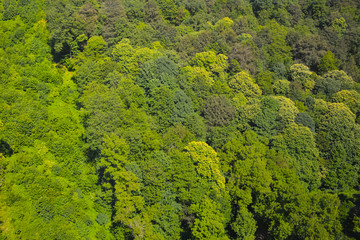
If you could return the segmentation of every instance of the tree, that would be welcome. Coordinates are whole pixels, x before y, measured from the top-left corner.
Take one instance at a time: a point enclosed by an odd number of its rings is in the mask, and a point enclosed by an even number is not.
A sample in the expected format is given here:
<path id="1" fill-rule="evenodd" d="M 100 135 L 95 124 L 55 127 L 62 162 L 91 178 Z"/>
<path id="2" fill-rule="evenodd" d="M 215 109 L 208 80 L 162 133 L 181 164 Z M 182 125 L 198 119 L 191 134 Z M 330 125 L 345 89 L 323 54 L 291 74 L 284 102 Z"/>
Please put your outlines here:
<path id="1" fill-rule="evenodd" d="M 104 136 L 119 130 L 118 129 L 121 125 L 123 117 L 124 111 L 124 105 L 120 97 L 114 89 L 110 89 L 104 85 L 95 83 L 91 83 L 84 92 L 81 101 L 84 107 L 85 113 L 85 127 L 86 131 L 85 135 L 87 143 L 90 149 L 94 151 L 98 150 L 102 144 Z"/>
<path id="2" fill-rule="evenodd" d="M 278 112 L 280 120 L 279 118 L 279 120 L 282 126 L 284 126 L 290 123 L 294 122 L 295 118 L 299 111 L 296 107 L 293 101 L 292 101 L 288 98 L 281 96 L 277 96 L 273 97 L 279 102 L 279 110 Z"/>
<path id="3" fill-rule="evenodd" d="M 238 73 L 234 76 L 232 80 L 230 80 L 229 85 L 234 91 L 235 92 L 239 92 L 243 93 L 245 97 L 249 98 L 253 98 L 258 96 L 262 94 L 260 87 L 256 84 L 254 79 L 252 78 L 250 74 L 244 71 L 243 71 L 239 73 Z"/>
<path id="4" fill-rule="evenodd" d="M 315 84 L 315 82 L 312 78 L 312 73 L 307 66 L 300 64 L 295 64 L 290 67 L 291 75 L 291 77 L 294 82 L 298 82 L 302 87 L 305 91 L 309 92 L 310 91 L 314 88 Z"/>
<path id="5" fill-rule="evenodd" d="M 78 23 L 80 23 L 83 27 L 85 36 L 90 37 L 95 33 L 97 27 L 98 21 L 98 9 L 93 4 L 89 3 L 84 3 L 84 4 L 79 10 L 76 15 L 76 19 Z"/>
<path id="6" fill-rule="evenodd" d="M 359 128 L 355 122 L 355 116 L 346 105 L 339 103 L 332 103 L 324 106 L 323 113 L 320 117 L 318 127 L 317 141 L 321 156 L 329 161 L 327 164 L 330 171 L 325 179 L 325 186 L 334 189 L 347 189 L 352 187 L 358 181 L 357 170 L 359 156 L 358 151 Z"/>
<path id="7" fill-rule="evenodd" d="M 80 92 L 82 93 L 88 84 L 92 82 L 102 83 L 107 76 L 109 74 L 114 71 L 115 63 L 111 61 L 111 59 L 104 54 L 106 50 L 108 45 L 101 36 L 93 36 L 88 40 L 87 44 L 84 48 L 83 52 L 78 54 L 76 58 L 71 59 L 68 63 L 69 63 L 70 67 L 76 70 L 74 76 Z"/>
<path id="8" fill-rule="evenodd" d="M 228 125 L 232 119 L 235 115 L 235 110 L 230 101 L 224 96 L 212 96 L 207 99 L 203 111 L 205 119 L 207 119 L 210 125 L 213 126 L 221 126 Z"/>
<path id="9" fill-rule="evenodd" d="M 274 83 L 274 92 L 278 95 L 282 95 L 287 96 L 290 91 L 290 82 L 288 80 L 284 79 L 283 80 L 279 80 Z"/>
<path id="10" fill-rule="evenodd" d="M 254 220 L 254 215 L 250 212 L 249 212 L 245 206 L 241 206 L 235 220 L 232 222 L 231 226 L 233 230 L 236 234 L 239 240 L 240 239 L 249 240 L 253 240 L 255 239 L 255 235 L 257 228 L 257 223 L 255 219 Z"/>
<path id="11" fill-rule="evenodd" d="M 261 99 L 261 103 L 260 110 L 250 121 L 250 123 L 254 130 L 255 131 L 260 135 L 270 138 L 276 134 L 280 128 L 280 126 L 278 122 L 279 118 L 278 112 L 280 107 L 279 102 L 275 99 L 272 97 L 265 97 Z"/>
<path id="12" fill-rule="evenodd" d="M 178 6 L 178 4 L 169 0 L 157 0 L 158 5 L 161 10 L 162 15 L 164 18 L 165 19 L 170 21 L 171 23 L 180 24 L 185 16 L 188 14 L 187 10 L 183 9 L 183 8 Z M 185 10 L 186 12 L 183 11 Z"/>
<path id="13" fill-rule="evenodd" d="M 138 64 L 139 63 L 135 62 L 134 56 L 136 52 L 136 51 L 130 44 L 130 43 L 129 39 L 124 39 L 118 43 L 115 47 L 112 53 L 113 59 L 115 61 L 119 63 L 119 72 L 122 73 L 133 73 L 138 71 Z"/>
<path id="14" fill-rule="evenodd" d="M 255 74 L 257 71 L 257 64 L 258 50 L 255 45 L 252 40 L 242 42 L 241 44 L 235 43 L 231 50 L 230 55 L 229 53 L 229 58 L 231 62 L 236 61 L 239 65 L 240 69 L 242 69 L 246 71 L 248 71 L 252 74 Z"/>
<path id="15" fill-rule="evenodd" d="M 95 57 L 104 53 L 107 48 L 107 44 L 104 39 L 100 36 L 92 36 L 87 42 L 87 44 L 84 51 L 87 56 L 95 56 Z"/>
<path id="16" fill-rule="evenodd" d="M 3 124 L 0 131 L 1 146 L 6 158 L 1 158 L 1 205 L 0 218 L 3 223 L 1 227 L 2 237 L 13 239 L 21 238 L 28 239 L 32 238 L 59 239 L 84 238 L 96 238 L 100 232 L 105 238 L 112 238 L 109 228 L 109 224 L 99 224 L 96 220 L 97 215 L 101 213 L 109 216 L 106 207 L 97 204 L 97 194 L 101 189 L 96 185 L 97 179 L 94 167 L 86 163 L 85 147 L 82 138 L 84 128 L 81 123 L 81 114 L 76 105 L 78 99 L 77 86 L 72 80 L 71 75 L 64 67 L 56 66 L 51 62 L 50 47 L 46 45 L 50 38 L 45 19 L 32 22 L 31 17 L 44 17 L 44 5 L 36 0 L 30 3 L 40 11 L 29 17 L 26 25 L 20 19 L 1 22 L 1 35 L 11 41 L 1 41 L 0 51 L 7 56 L 1 59 L 1 65 L 5 64 L 9 68 L 2 75 L 1 92 L 1 120 Z M 27 8 L 28 2 L 19 2 L 20 6 Z M 15 41 L 11 40 L 10 33 L 15 37 Z"/>
<path id="17" fill-rule="evenodd" d="M 315 139 L 312 132 L 308 128 L 292 123 L 283 129 L 283 133 L 274 137 L 271 144 L 273 148 L 288 154 L 292 157 L 289 162 L 291 167 L 294 168 L 297 174 L 302 181 L 306 182 L 311 190 L 320 187 L 320 171 L 319 154 L 315 143 Z"/>
<path id="18" fill-rule="evenodd" d="M 336 59 L 334 54 L 330 51 L 326 51 L 328 52 L 322 57 L 318 66 L 318 70 L 320 74 L 323 74 L 330 71 L 334 70 L 338 70 L 338 69 L 340 65 L 340 60 Z"/>
<path id="19" fill-rule="evenodd" d="M 154 1 L 148 1 L 145 5 L 144 9 L 145 13 L 145 19 L 149 22 L 157 22 L 162 20 L 162 17 L 160 13 L 160 10 L 156 2 Z"/>
<path id="20" fill-rule="evenodd" d="M 106 0 L 101 2 L 100 16 L 101 31 L 102 35 L 106 41 L 113 45 L 114 43 L 115 45 L 117 37 L 116 27 L 118 23 L 119 23 L 121 19 L 125 18 L 125 10 L 123 5 L 121 1 L 117 0 Z"/>
<path id="21" fill-rule="evenodd" d="M 267 148 L 264 144 L 260 142 L 258 136 L 253 132 L 246 132 L 239 137 L 230 140 L 223 146 L 222 150 L 219 154 L 222 168 L 226 177 L 228 187 L 232 201 L 232 222 L 231 226 L 236 235 L 237 239 L 254 239 L 257 225 L 253 215 L 250 211 L 250 207 L 254 201 L 253 197 L 257 195 L 259 192 L 266 193 L 271 189 L 269 188 L 271 181 L 270 173 L 266 168 L 267 163 L 266 154 Z"/>
<path id="22" fill-rule="evenodd" d="M 142 88 L 135 84 L 133 80 L 123 76 L 123 75 L 119 73 L 115 70 L 114 72 L 108 74 L 108 76 L 101 82 L 110 88 L 117 88 L 117 92 L 120 96 L 120 97 L 128 109 L 131 108 L 143 108 L 145 105 L 146 101 L 144 92 Z"/>
<path id="23" fill-rule="evenodd" d="M 268 71 L 262 71 L 264 72 L 260 72 L 256 77 L 256 82 L 259 86 L 261 88 L 262 92 L 264 95 L 268 95 L 273 94 L 273 89 L 274 75 L 272 72 Z"/>
<path id="24" fill-rule="evenodd" d="M 325 26 L 326 22 L 329 12 L 330 8 L 326 5 L 326 1 L 322 0 L 323 1 L 309 1 L 307 4 L 305 9 L 306 9 L 307 14 L 311 16 L 315 21 L 316 24 L 321 28 L 322 28 Z"/>
<path id="25" fill-rule="evenodd" d="M 300 124 L 304 126 L 309 128 L 314 134 L 315 130 L 315 123 L 313 119 L 308 113 L 304 112 L 299 112 L 296 117 L 295 119 L 295 123 Z"/>
<path id="26" fill-rule="evenodd" d="M 0 239 L 128 239 L 132 240 L 231 239 L 360 239 L 360 199 L 358 195 L 360 162 L 360 87 L 359 80 L 360 40 L 359 3 L 354 0 L 130 0 L 0 0 Z"/>
<path id="27" fill-rule="evenodd" d="M 142 173 L 142 185 L 141 194 L 144 198 L 146 205 L 150 206 L 159 203 L 172 204 L 174 199 L 174 195 L 171 182 L 170 184 L 170 170 L 172 162 L 170 157 L 162 151 L 156 150 L 158 151 L 150 151 L 146 154 L 145 161 L 140 162 L 140 165 Z"/>
<path id="28" fill-rule="evenodd" d="M 130 40 L 127 38 L 123 38 L 120 42 L 115 45 L 112 52 L 112 59 L 117 63 L 116 70 L 120 73 L 125 74 L 134 79 L 135 79 L 139 71 L 140 64 L 141 64 L 154 58 L 158 54 L 156 50 L 153 50 L 146 47 L 142 48 L 135 48 L 130 44 Z M 139 86 L 143 87 L 142 85 Z"/>
<path id="29" fill-rule="evenodd" d="M 172 157 L 173 161 L 172 170 L 173 183 L 178 195 L 178 200 L 182 205 L 182 216 L 183 222 L 188 227 L 182 228 L 185 230 L 184 234 L 190 237 L 200 238 L 204 234 L 207 236 L 213 235 L 218 236 L 223 236 L 225 223 L 228 221 L 229 210 L 229 199 L 225 187 L 225 180 L 220 171 L 219 160 L 216 152 L 204 142 L 189 142 L 182 153 L 177 151 L 173 152 Z M 211 213 L 211 221 L 216 224 L 215 228 L 206 218 L 207 210 L 211 205 L 215 208 Z"/>
<path id="30" fill-rule="evenodd" d="M 333 95 L 332 98 L 333 102 L 339 103 L 343 103 L 357 116 L 359 116 L 360 108 L 360 95 L 357 91 L 353 90 L 342 90 Z"/>
<path id="31" fill-rule="evenodd" d="M 192 233 L 195 239 L 207 239 L 212 240 L 218 239 L 225 240 L 229 239 L 225 234 L 225 228 L 224 224 L 225 218 L 223 214 L 220 210 L 220 205 L 209 198 L 205 196 L 205 199 L 199 204 L 194 204 L 190 206 L 190 213 L 196 213 L 196 218 L 194 224 L 192 228 Z"/>
<path id="32" fill-rule="evenodd" d="M 265 27 L 261 29 L 254 41 L 257 43 L 258 47 L 263 49 L 264 58 L 266 66 L 279 76 L 284 76 L 285 72 L 289 68 L 292 61 L 292 56 L 291 47 L 287 45 L 286 41 L 286 37 L 288 29 L 280 24 L 274 20 L 272 20 L 267 23 Z"/>
<path id="33" fill-rule="evenodd" d="M 349 90 L 353 88 L 354 86 L 354 82 L 352 78 L 347 75 L 344 71 L 334 70 L 327 73 L 321 78 L 317 81 L 314 90 L 317 93 L 321 93 L 325 94 L 329 97 L 341 90 Z"/>
<path id="34" fill-rule="evenodd" d="M 192 229 L 192 233 L 196 238 L 201 239 L 204 237 L 210 237 L 210 239 L 217 237 L 224 237 L 224 224 L 226 221 L 226 215 L 229 210 L 225 208 L 227 203 L 226 201 L 225 180 L 220 171 L 219 160 L 215 151 L 204 142 L 190 142 L 185 148 L 185 156 L 187 156 L 196 167 L 195 169 L 198 176 L 210 186 L 209 192 L 205 195 L 196 197 L 200 200 L 189 206 L 189 214 L 194 213 L 198 216 L 195 219 Z M 207 211 L 208 207 L 218 209 L 211 213 Z M 209 217 L 214 222 L 209 222 Z"/>
<path id="35" fill-rule="evenodd" d="M 172 111 L 172 115 L 171 120 L 173 122 L 178 122 L 183 123 L 188 115 L 192 114 L 194 111 L 192 105 L 192 103 L 191 98 L 186 95 L 184 91 L 179 89 L 174 94 L 174 107 Z"/>
<path id="36" fill-rule="evenodd" d="M 126 165 L 129 164 L 128 160 L 129 148 L 124 139 L 120 139 L 116 134 L 112 134 L 109 136 L 105 134 L 101 152 L 101 158 L 98 167 L 102 177 L 100 180 L 105 193 L 106 199 L 114 208 L 115 215 L 114 213 L 113 221 L 118 222 L 132 229 L 134 235 L 143 235 L 144 229 L 138 229 L 137 225 L 139 220 L 136 216 L 137 213 L 142 210 L 144 203 L 144 199 L 136 192 L 140 192 L 140 181 L 136 175 L 126 169 Z"/>
<path id="37" fill-rule="evenodd" d="M 196 170 L 199 175 L 204 178 L 214 182 L 212 188 L 220 194 L 225 188 L 225 182 L 224 178 L 221 173 L 219 167 L 219 161 L 217 157 L 217 153 L 209 146 L 203 142 L 191 142 L 185 148 L 185 155 L 188 156 L 197 167 Z"/>
<path id="38" fill-rule="evenodd" d="M 285 127 L 290 124 L 294 122 L 297 115 L 299 111 L 294 102 L 287 98 L 282 96 L 268 96 L 255 99 L 248 101 L 240 110 L 236 123 L 238 124 L 238 128 L 243 129 L 243 131 L 252 130 L 256 131 L 260 135 L 270 138 L 279 132 Z"/>
<path id="39" fill-rule="evenodd" d="M 148 113 L 152 115 L 157 119 L 157 123 L 159 127 L 164 129 L 170 126 L 170 123 L 173 122 L 173 116 L 175 107 L 174 98 L 174 93 L 167 87 L 163 85 L 162 86 L 151 89 L 150 95 L 147 101 L 148 103 L 149 108 L 148 109 Z"/>
<path id="40" fill-rule="evenodd" d="M 204 141 L 206 137 L 206 124 L 204 123 L 204 119 L 196 113 L 191 113 L 193 114 L 187 115 L 184 125 L 188 128 L 190 132 L 194 134 L 197 139 L 197 140 Z"/>
<path id="41" fill-rule="evenodd" d="M 202 67 L 195 67 L 187 66 L 182 69 L 184 77 L 186 78 L 187 82 L 186 82 L 189 87 L 195 92 L 198 98 L 203 98 L 203 99 L 209 95 L 211 89 L 215 83 L 215 82 L 209 71 Z"/>
<path id="42" fill-rule="evenodd" d="M 215 76 L 221 78 L 219 79 L 223 79 L 226 77 L 225 70 L 227 69 L 228 65 L 227 59 L 228 59 L 225 55 L 221 54 L 216 55 L 216 53 L 212 51 L 207 51 L 209 52 L 205 52 L 197 53 L 191 62 L 192 64 L 198 67 L 202 67 L 213 74 Z"/>
<path id="43" fill-rule="evenodd" d="M 177 85 L 176 83 L 176 79 L 179 73 L 178 66 L 171 60 L 165 57 L 159 57 L 159 58 L 145 62 L 142 66 L 137 77 L 136 81 L 147 93 L 153 88 L 158 86 L 163 85 L 171 89 L 175 89 Z"/>
<path id="44" fill-rule="evenodd" d="M 319 35 L 312 35 L 310 34 L 300 38 L 298 41 L 294 41 L 295 43 L 293 47 L 294 54 L 295 60 L 298 60 L 305 65 L 310 67 L 311 70 L 316 70 L 317 67 L 323 55 L 324 56 L 325 55 L 328 48 L 328 42 L 327 42 Z"/>
<path id="45" fill-rule="evenodd" d="M 46 18 L 49 23 L 49 28 L 51 32 L 50 41 L 52 49 L 55 55 L 55 59 L 58 61 L 67 56 L 71 57 L 73 53 L 77 51 L 76 38 L 82 34 L 86 34 L 83 28 L 86 27 L 80 23 L 76 19 L 77 11 L 83 3 L 82 1 L 74 0 L 68 0 L 64 1 L 46 1 L 44 10 L 46 14 Z M 64 24 L 57 24 L 61 22 Z"/>
<path id="46" fill-rule="evenodd" d="M 265 194 L 261 193 L 256 201 L 258 201 L 254 207 L 256 213 L 261 221 L 269 226 L 268 230 L 273 237 L 277 239 L 298 238 L 310 238 L 333 239 L 341 230 L 341 224 L 339 220 L 339 210 L 340 202 L 338 197 L 334 194 L 317 191 L 307 194 L 305 190 L 301 185 L 299 181 L 295 176 L 291 174 L 289 170 L 284 169 L 276 174 L 276 178 L 272 185 L 272 192 Z M 292 204 L 296 201 L 296 205 Z"/>

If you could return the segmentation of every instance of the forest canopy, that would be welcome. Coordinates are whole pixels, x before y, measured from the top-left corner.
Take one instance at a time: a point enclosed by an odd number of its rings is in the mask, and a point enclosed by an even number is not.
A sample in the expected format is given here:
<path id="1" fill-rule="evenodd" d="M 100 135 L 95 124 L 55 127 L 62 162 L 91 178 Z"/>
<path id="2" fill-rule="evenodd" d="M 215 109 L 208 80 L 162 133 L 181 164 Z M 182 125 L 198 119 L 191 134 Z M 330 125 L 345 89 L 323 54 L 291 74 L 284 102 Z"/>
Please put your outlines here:
<path id="1" fill-rule="evenodd" d="M 360 2 L 355 0 L 71 0 L 0 0 L 0 240 L 25 239 L 183 240 L 278 239 L 360 239 Z"/>

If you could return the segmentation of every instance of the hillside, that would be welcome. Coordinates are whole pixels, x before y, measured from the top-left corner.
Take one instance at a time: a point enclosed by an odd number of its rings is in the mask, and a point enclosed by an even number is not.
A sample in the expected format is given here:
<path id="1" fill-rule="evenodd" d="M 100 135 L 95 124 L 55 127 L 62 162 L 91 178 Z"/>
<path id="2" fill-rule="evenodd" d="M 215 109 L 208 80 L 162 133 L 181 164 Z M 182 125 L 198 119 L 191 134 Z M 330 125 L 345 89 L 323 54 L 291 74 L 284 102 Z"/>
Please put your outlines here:
<path id="1" fill-rule="evenodd" d="M 27 239 L 185 240 L 335 239 L 352 240 L 360 239 L 360 2 L 356 0 L 66 0 L 0 0 L 0 240 Z"/>

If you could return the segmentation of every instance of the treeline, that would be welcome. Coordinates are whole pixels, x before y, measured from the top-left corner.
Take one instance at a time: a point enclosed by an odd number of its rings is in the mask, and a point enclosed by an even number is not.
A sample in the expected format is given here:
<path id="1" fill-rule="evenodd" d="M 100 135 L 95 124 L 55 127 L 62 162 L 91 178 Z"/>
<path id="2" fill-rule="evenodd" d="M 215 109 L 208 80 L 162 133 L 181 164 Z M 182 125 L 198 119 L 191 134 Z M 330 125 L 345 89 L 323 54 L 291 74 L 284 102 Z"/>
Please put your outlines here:
<path id="1" fill-rule="evenodd" d="M 360 2 L 353 0 L 177 0 L 0 0 L 0 239 L 169 239 L 247 239 L 360 239 L 360 195 L 359 191 L 360 147 Z"/>

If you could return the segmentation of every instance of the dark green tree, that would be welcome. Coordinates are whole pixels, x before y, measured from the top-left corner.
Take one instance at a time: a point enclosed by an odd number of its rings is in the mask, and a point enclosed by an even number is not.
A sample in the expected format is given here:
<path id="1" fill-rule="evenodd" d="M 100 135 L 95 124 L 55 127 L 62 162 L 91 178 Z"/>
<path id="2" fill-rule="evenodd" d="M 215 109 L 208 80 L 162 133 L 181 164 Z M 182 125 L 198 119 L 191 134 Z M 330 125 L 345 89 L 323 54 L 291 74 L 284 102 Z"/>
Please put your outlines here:
<path id="1" fill-rule="evenodd" d="M 186 95 L 184 91 L 179 89 L 175 91 L 174 96 L 174 107 L 172 111 L 172 115 L 171 120 L 173 122 L 177 122 L 182 123 L 186 120 L 187 116 L 188 116 L 194 112 L 192 105 L 192 103 L 191 98 Z"/>
<path id="2" fill-rule="evenodd" d="M 212 96 L 207 99 L 207 100 L 204 107 L 203 113 L 205 118 L 208 122 L 210 126 L 221 126 L 228 125 L 232 119 L 235 115 L 235 110 L 231 103 L 226 97 L 227 96 Z"/>

